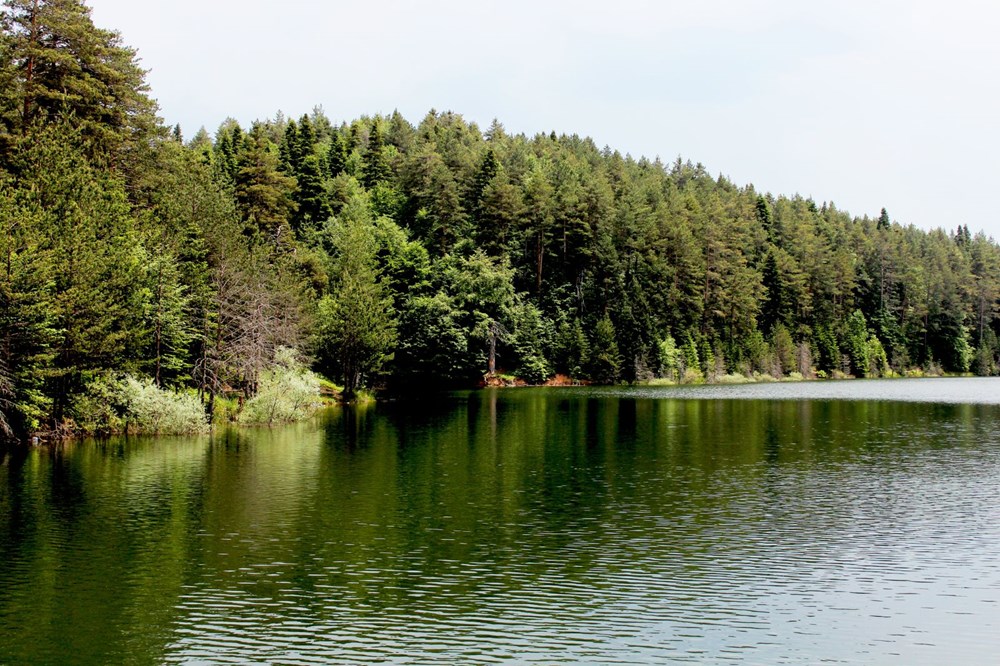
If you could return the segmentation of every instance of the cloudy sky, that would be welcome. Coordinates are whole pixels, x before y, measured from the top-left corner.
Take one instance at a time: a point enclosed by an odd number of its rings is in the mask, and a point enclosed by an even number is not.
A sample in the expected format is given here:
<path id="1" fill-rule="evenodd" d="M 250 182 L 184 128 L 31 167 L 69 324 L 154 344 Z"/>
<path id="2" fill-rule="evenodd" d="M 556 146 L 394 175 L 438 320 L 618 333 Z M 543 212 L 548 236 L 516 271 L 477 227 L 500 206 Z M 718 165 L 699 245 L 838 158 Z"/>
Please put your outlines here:
<path id="1" fill-rule="evenodd" d="M 1000 214 L 995 195 L 1000 167 L 1000 4 L 977 0 L 925 1 L 677 0 L 555 1 L 395 0 L 264 1 L 260 0 L 90 0 L 95 24 L 121 31 L 126 43 L 137 48 L 166 122 L 181 124 L 188 137 L 203 124 L 212 132 L 227 115 L 245 123 L 281 112 L 296 117 L 320 104 L 333 121 L 397 109 L 415 123 L 431 109 L 456 111 L 485 127 L 496 116 L 509 131 L 577 133 L 634 156 L 690 159 L 737 182 L 778 194 L 803 194 L 861 215 L 877 215 L 883 205 L 896 221 L 926 228 L 964 224 L 1000 239 Z"/>

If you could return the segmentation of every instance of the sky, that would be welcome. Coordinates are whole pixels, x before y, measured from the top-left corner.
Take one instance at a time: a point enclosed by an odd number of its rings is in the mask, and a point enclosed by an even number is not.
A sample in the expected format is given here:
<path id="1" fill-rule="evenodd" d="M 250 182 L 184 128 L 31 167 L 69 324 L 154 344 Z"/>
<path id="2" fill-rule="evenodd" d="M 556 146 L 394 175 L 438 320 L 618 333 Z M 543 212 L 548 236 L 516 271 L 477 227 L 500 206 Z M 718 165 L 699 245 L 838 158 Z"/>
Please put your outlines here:
<path id="1" fill-rule="evenodd" d="M 277 114 L 297 117 L 319 105 L 334 122 L 396 110 L 416 124 L 430 109 L 455 111 L 484 128 L 497 117 L 510 133 L 575 133 L 634 156 L 692 160 L 740 185 L 752 183 L 760 192 L 811 197 L 857 215 L 877 216 L 884 206 L 894 221 L 924 228 L 968 226 L 1000 240 L 1000 214 L 995 197 L 1000 164 L 1000 3 L 975 0 L 838 0 L 635 0 L 554 2 L 550 0 L 461 1 L 259 0 L 89 0 L 96 25 L 120 31 L 126 44 L 136 48 L 165 122 L 181 125 L 187 137 L 204 125 L 212 133 L 227 116 L 245 124 Z"/>

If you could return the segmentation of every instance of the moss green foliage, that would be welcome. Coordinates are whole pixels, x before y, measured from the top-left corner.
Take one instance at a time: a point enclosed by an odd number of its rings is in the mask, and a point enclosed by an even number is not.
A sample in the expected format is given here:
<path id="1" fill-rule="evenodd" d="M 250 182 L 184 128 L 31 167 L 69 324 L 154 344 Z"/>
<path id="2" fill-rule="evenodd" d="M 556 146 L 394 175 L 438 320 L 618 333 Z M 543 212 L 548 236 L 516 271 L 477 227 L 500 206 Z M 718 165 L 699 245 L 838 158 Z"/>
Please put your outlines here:
<path id="1" fill-rule="evenodd" d="M 926 231 L 895 222 L 884 208 L 874 216 L 852 216 L 829 203 L 765 193 L 712 175 L 700 163 L 635 159 L 576 135 L 511 135 L 497 121 L 484 130 L 455 113 L 431 112 L 414 125 L 397 113 L 333 122 L 321 112 L 253 122 L 248 128 L 228 119 L 213 133 L 201 130 L 186 143 L 158 119 L 135 52 L 115 33 L 95 27 L 82 0 L 6 0 L 0 29 L 0 435 L 109 428 L 127 412 L 109 402 L 115 378 L 131 376 L 135 404 L 166 404 L 168 396 L 194 396 L 213 421 L 276 422 L 307 412 L 316 386 L 303 369 L 292 370 L 283 348 L 344 387 L 344 393 L 474 385 L 491 372 L 540 383 L 557 373 L 595 382 L 768 380 L 789 377 L 1000 372 L 1000 245 L 966 228 Z M 131 413 L 132 422 L 162 430 L 173 417 Z"/>

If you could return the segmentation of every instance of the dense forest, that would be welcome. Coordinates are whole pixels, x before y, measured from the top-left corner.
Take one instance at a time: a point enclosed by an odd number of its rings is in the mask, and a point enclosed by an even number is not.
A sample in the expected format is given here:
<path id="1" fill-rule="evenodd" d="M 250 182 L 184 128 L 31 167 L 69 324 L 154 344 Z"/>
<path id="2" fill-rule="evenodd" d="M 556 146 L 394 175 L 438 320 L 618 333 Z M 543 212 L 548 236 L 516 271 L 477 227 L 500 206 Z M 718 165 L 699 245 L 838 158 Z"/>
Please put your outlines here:
<path id="1" fill-rule="evenodd" d="M 801 196 L 775 196 L 713 176 L 700 164 L 632 158 L 576 135 L 508 133 L 497 120 L 484 130 L 453 112 L 429 112 L 416 126 L 397 113 L 334 123 L 319 109 L 295 119 L 279 116 L 244 127 L 232 120 L 186 139 L 159 119 L 136 54 L 117 33 L 97 28 L 81 0 L 6 0 L 3 11 L 0 73 L 0 429 L 7 435 L 112 430 L 176 397 L 200 420 L 235 417 L 261 395 L 315 391 L 315 371 L 339 383 L 346 394 L 379 387 L 400 394 L 429 387 L 470 386 L 502 374 L 538 384 L 556 376 L 603 383 L 652 380 L 699 381 L 731 376 L 870 376 L 927 372 L 997 374 L 1000 345 L 1000 246 L 949 219 L 932 232 L 898 224 L 886 212 L 863 218 Z"/>

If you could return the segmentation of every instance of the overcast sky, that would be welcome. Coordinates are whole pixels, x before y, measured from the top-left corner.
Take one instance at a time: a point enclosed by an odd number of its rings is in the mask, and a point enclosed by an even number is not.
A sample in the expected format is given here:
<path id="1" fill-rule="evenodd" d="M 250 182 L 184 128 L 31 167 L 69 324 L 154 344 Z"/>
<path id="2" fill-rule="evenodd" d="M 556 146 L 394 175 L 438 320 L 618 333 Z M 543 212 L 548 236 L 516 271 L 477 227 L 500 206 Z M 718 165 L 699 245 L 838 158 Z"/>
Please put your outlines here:
<path id="1" fill-rule="evenodd" d="M 180 123 L 188 137 L 202 125 L 212 131 L 229 115 L 244 124 L 282 112 L 296 117 L 320 104 L 334 122 L 397 109 L 415 124 L 431 109 L 455 111 L 484 128 L 496 116 L 511 132 L 577 133 L 634 156 L 690 159 L 741 184 L 752 183 L 760 190 L 830 201 L 856 215 L 875 216 L 884 205 L 894 220 L 927 228 L 964 224 L 1000 239 L 997 187 L 1000 167 L 1000 3 L 974 0 L 927 1 L 677 0 L 528 1 L 386 0 L 382 2 L 275 0 L 90 0 L 96 25 L 119 30 L 127 44 L 137 48 L 166 122 Z"/>

